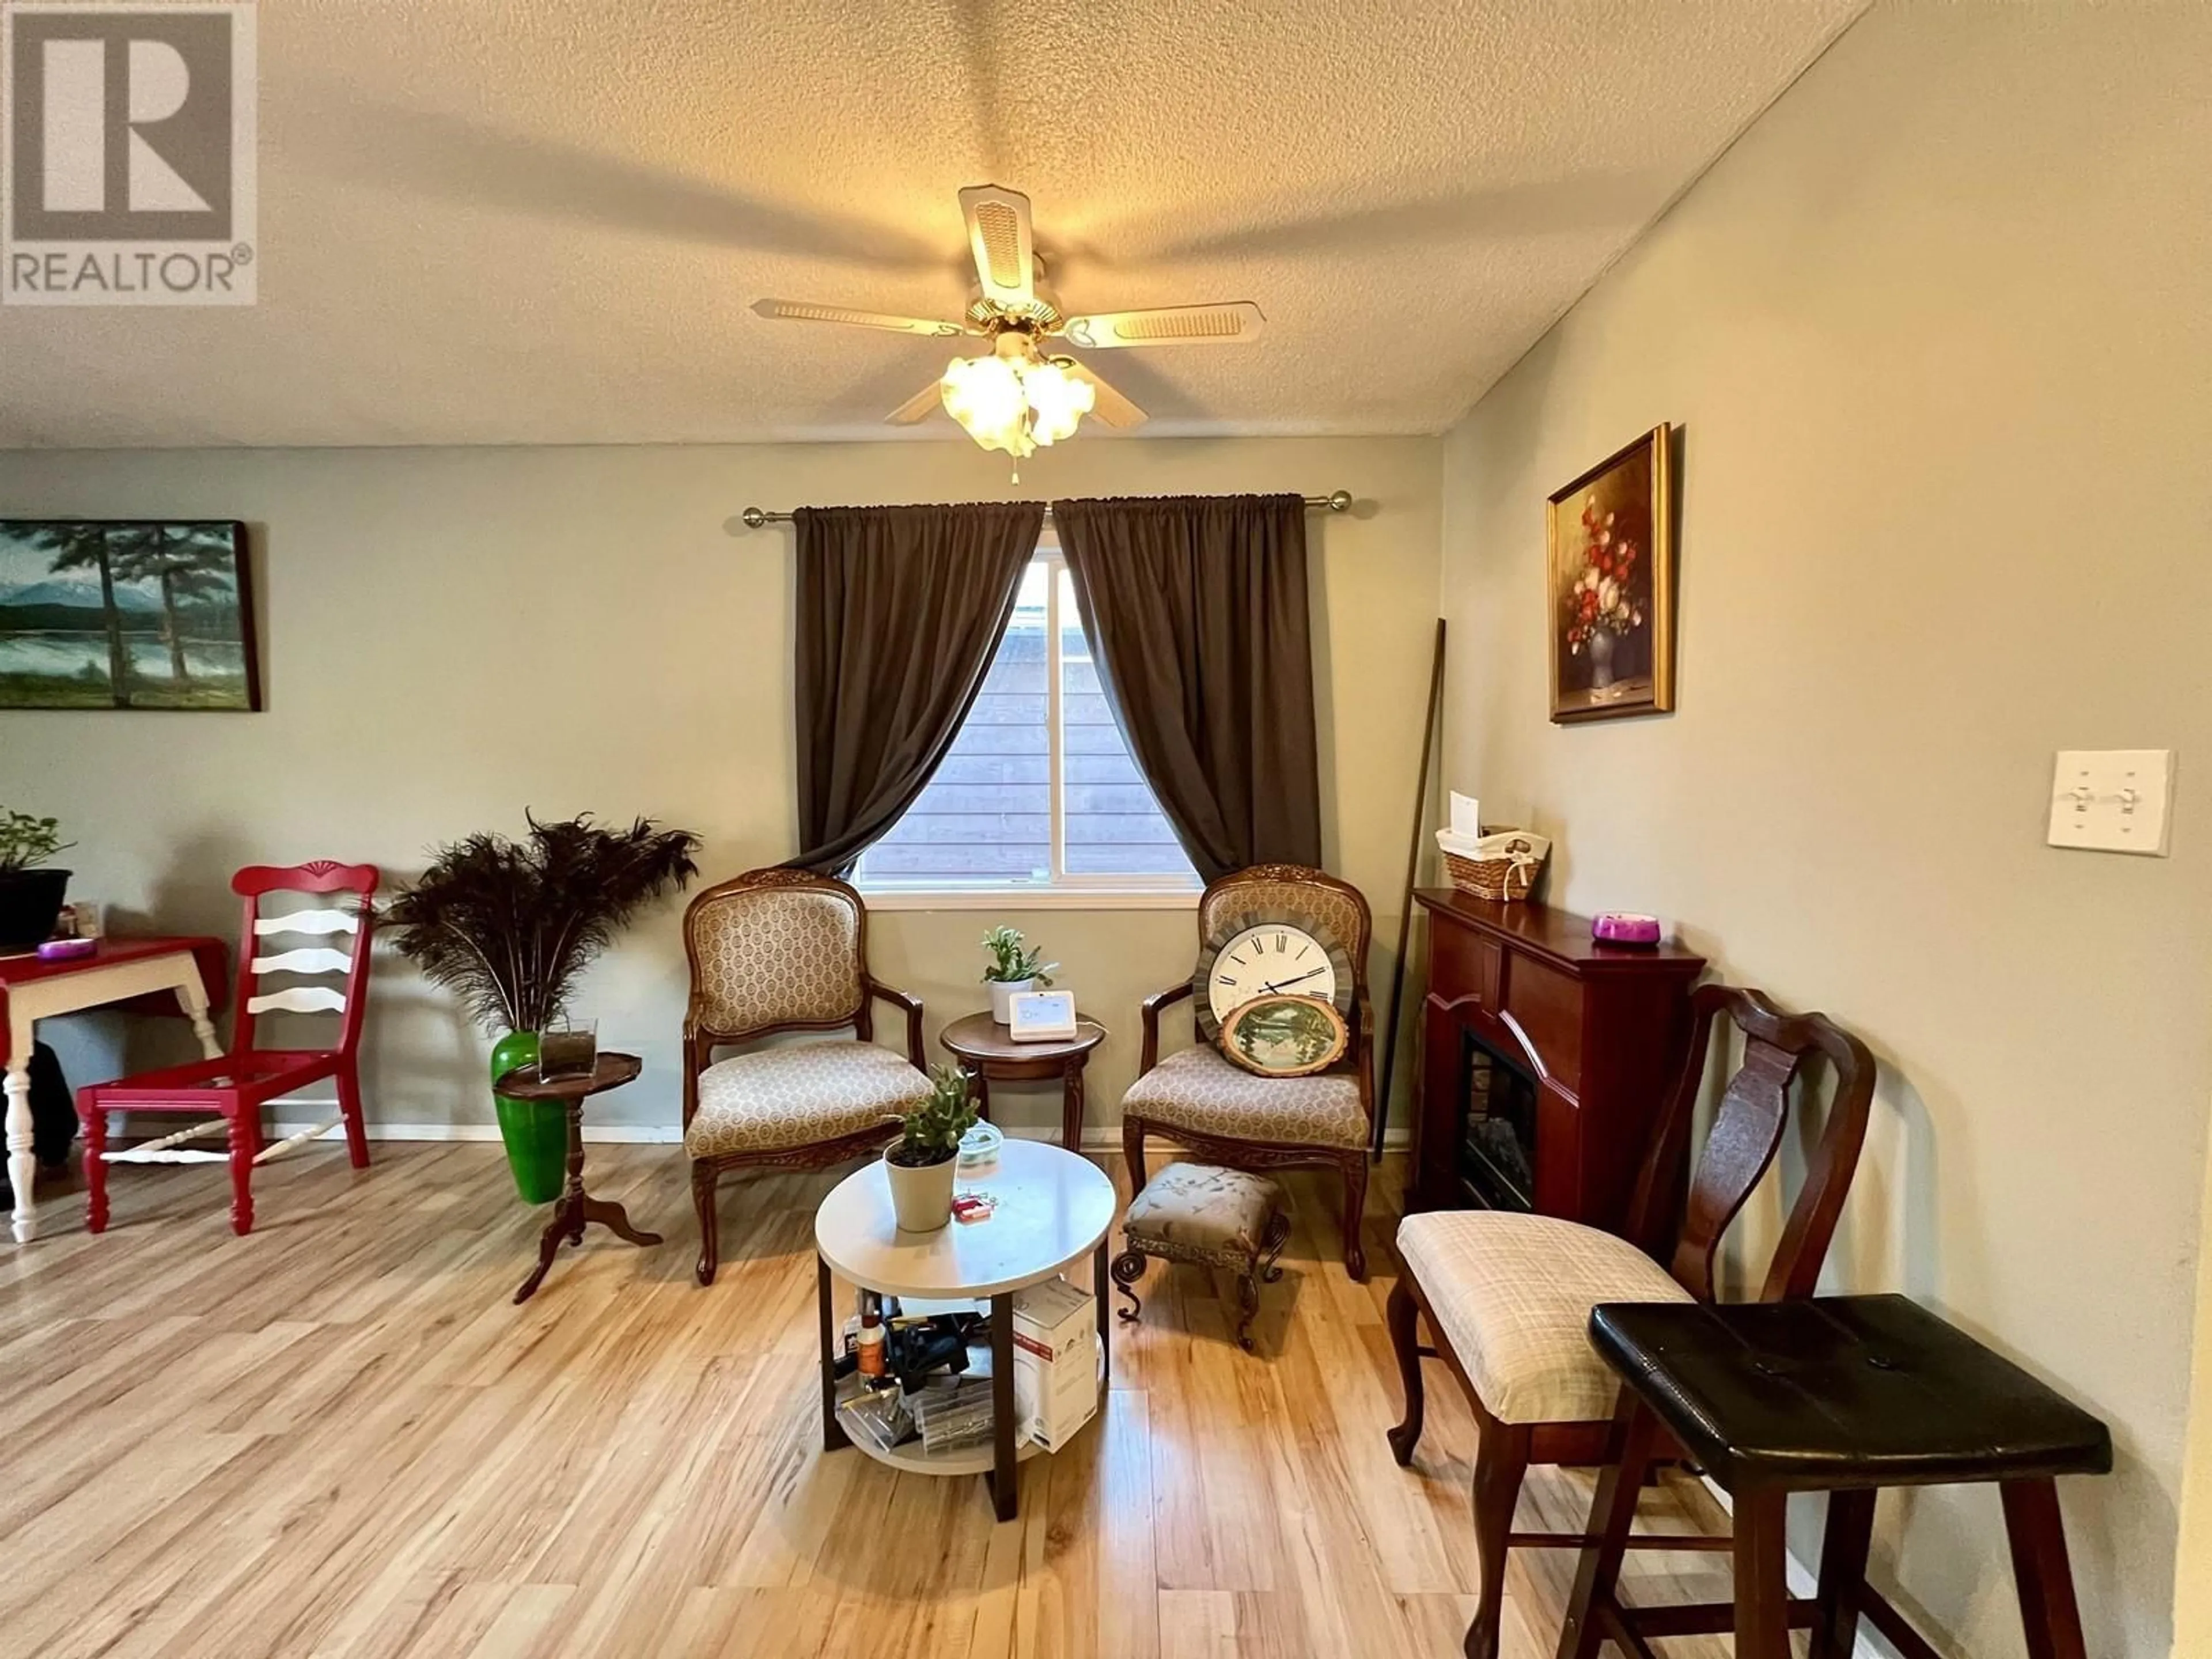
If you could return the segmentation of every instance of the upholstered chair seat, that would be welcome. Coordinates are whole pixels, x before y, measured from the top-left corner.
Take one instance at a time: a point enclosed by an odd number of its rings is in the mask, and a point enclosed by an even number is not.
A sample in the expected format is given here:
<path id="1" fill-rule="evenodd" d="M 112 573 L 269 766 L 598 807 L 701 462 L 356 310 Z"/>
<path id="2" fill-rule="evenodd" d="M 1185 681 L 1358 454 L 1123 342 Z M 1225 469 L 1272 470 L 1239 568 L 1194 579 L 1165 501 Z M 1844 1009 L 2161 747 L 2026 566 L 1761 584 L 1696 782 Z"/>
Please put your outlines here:
<path id="1" fill-rule="evenodd" d="M 1214 1046 L 1200 1043 L 1168 1055 L 1137 1080 L 1124 1096 L 1124 1111 L 1136 1113 L 1152 1125 L 1239 1140 L 1364 1149 L 1370 1127 L 1357 1077 L 1340 1072 L 1286 1079 L 1258 1077 L 1231 1063 Z"/>
<path id="2" fill-rule="evenodd" d="M 1607 1419 L 1613 1413 L 1619 1382 L 1587 1337 L 1590 1309 L 1599 1303 L 1688 1303 L 1692 1295 L 1651 1258 L 1620 1237 L 1558 1218 L 1497 1212 L 1436 1212 L 1407 1217 L 1397 1234 L 1398 1251 L 1486 1410 L 1501 1423 L 1583 1422 Z"/>
<path id="3" fill-rule="evenodd" d="M 687 1154 L 696 1160 L 739 1153 L 773 1152 L 843 1139 L 881 1124 L 888 1131 L 931 1091 L 930 1079 L 900 1054 L 872 1043 L 834 1041 L 802 1043 L 743 1054 L 715 1062 L 697 1076 L 698 1107 L 684 1136 Z"/>

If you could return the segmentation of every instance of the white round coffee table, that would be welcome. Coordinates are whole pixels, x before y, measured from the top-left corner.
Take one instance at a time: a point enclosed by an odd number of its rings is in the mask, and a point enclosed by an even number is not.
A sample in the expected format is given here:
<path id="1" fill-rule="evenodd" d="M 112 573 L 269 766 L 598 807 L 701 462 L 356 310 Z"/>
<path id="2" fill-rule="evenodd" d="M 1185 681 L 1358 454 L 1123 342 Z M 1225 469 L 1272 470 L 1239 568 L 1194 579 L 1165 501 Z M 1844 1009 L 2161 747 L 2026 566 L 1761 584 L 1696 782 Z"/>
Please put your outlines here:
<path id="1" fill-rule="evenodd" d="M 1015 1518 L 1017 1498 L 1016 1464 L 1037 1449 L 1014 1421 L 1012 1293 L 1055 1275 L 1088 1255 L 1092 1257 L 1103 1372 L 1109 1365 L 1106 1241 L 1118 1207 L 1111 1180 L 1088 1159 L 1045 1143 L 1007 1139 L 994 1165 L 957 1182 L 956 1191 L 988 1193 L 998 1201 L 988 1218 L 921 1234 L 898 1231 L 885 1171 L 874 1161 L 842 1182 L 823 1201 L 816 1218 L 824 1449 L 852 1444 L 893 1467 L 933 1474 L 985 1474 L 1000 1520 Z M 832 1274 L 856 1286 L 905 1297 L 988 1301 L 994 1421 L 994 1445 L 930 1455 L 912 1445 L 886 1450 L 848 1438 L 838 1420 Z"/>

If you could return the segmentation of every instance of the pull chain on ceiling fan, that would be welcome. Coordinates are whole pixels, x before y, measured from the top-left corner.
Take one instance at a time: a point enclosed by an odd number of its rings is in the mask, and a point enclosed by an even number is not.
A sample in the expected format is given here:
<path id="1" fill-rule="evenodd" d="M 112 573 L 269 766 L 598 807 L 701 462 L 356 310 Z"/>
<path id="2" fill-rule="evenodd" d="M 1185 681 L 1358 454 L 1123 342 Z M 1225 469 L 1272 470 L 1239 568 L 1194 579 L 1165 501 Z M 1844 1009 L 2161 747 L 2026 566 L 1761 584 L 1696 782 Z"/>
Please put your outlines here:
<path id="1" fill-rule="evenodd" d="M 1017 460 L 1073 434 L 1085 414 L 1118 428 L 1134 428 L 1146 420 L 1145 412 L 1076 358 L 1050 349 L 1048 343 L 1063 339 L 1086 350 L 1164 345 L 1240 343 L 1256 338 L 1265 325 L 1260 307 L 1251 301 L 1064 316 L 1052 299 L 1040 291 L 1030 198 L 1018 191 L 986 185 L 958 191 L 977 275 L 977 295 L 962 322 L 908 318 L 827 304 L 763 298 L 752 307 L 763 318 L 857 326 L 943 338 L 981 337 L 991 345 L 982 356 L 953 358 L 939 380 L 887 416 L 892 425 L 916 424 L 941 405 L 983 448 L 1002 450 Z"/>

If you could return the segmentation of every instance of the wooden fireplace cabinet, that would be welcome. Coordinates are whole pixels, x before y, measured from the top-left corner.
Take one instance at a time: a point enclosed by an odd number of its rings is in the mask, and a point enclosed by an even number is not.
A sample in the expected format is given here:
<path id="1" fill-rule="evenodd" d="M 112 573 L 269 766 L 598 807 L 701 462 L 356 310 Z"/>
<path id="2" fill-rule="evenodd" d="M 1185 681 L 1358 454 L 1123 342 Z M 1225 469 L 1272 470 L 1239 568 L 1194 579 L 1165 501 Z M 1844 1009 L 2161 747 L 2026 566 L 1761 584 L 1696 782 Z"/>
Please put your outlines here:
<path id="1" fill-rule="evenodd" d="M 1690 991 L 1706 965 L 1704 958 L 1669 943 L 1650 948 L 1597 944 L 1587 919 L 1535 903 L 1480 900 L 1453 890 L 1422 890 L 1414 896 L 1428 915 L 1428 969 L 1409 1208 L 1425 1210 L 1476 1206 L 1526 1210 L 1620 1231 L 1657 1115 L 1688 1045 Z"/>

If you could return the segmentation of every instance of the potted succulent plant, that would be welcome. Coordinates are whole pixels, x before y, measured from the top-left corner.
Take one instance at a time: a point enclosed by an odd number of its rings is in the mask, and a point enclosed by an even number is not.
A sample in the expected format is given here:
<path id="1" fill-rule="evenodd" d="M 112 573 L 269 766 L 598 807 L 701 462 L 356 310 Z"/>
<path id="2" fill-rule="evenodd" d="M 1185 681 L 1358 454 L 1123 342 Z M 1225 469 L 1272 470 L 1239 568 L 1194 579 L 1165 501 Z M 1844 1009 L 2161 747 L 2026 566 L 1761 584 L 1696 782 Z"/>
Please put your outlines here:
<path id="1" fill-rule="evenodd" d="M 962 1138 L 978 1119 L 973 1096 L 973 1074 L 957 1064 L 945 1064 L 930 1072 L 933 1092 L 905 1116 L 902 1139 L 885 1151 L 883 1160 L 893 1200 L 897 1226 L 902 1231 L 925 1232 L 943 1229 L 950 1220 L 957 1153 Z"/>
<path id="2" fill-rule="evenodd" d="M 0 807 L 0 951 L 33 950 L 52 936 L 64 902 L 70 871 L 46 866 L 43 862 L 75 844 L 61 840 L 57 818 L 35 817 Z"/>
<path id="3" fill-rule="evenodd" d="M 661 830 L 642 817 L 627 830 L 603 827 L 586 816 L 543 823 L 529 816 L 526 840 L 480 833 L 440 849 L 423 875 L 392 902 L 385 919 L 399 948 L 433 981 L 458 993 L 471 1014 L 489 1032 L 503 1032 L 491 1051 L 491 1079 L 538 1059 L 539 1035 L 565 1011 L 583 972 L 642 907 L 684 886 L 697 872 L 692 858 L 701 838 L 687 831 Z M 562 1103 L 494 1097 L 512 1174 L 526 1202 L 548 1203 L 561 1192 L 566 1152 L 566 1114 Z"/>
<path id="4" fill-rule="evenodd" d="M 981 976 L 989 987 L 993 1019 L 1001 1024 L 1011 1023 L 1010 998 L 1018 993 L 1051 987 L 1052 974 L 1060 964 L 1043 963 L 1042 949 L 1024 946 L 1024 935 L 1018 930 L 1001 924 L 988 931 L 981 942 L 993 958 Z"/>

